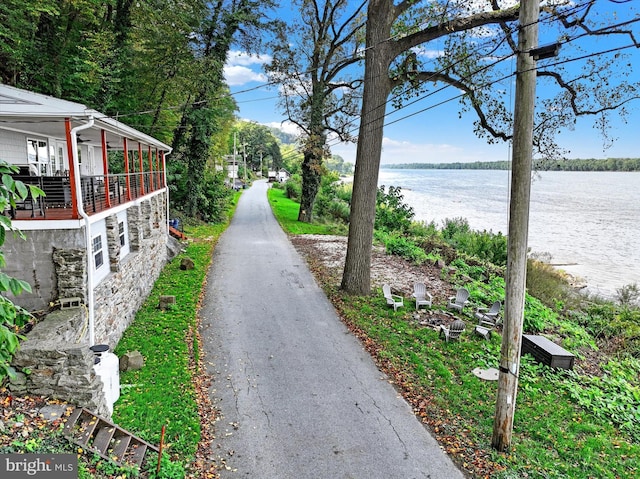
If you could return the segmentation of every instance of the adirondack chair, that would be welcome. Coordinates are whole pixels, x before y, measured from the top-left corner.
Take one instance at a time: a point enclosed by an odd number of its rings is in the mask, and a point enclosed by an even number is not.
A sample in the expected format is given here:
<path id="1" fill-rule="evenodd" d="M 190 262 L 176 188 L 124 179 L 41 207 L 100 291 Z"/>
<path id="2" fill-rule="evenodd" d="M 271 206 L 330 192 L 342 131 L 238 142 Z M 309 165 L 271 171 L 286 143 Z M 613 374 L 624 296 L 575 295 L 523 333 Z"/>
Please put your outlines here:
<path id="1" fill-rule="evenodd" d="M 454 340 L 459 340 L 462 333 L 466 327 L 465 323 L 461 319 L 457 319 L 448 327 L 441 325 L 440 328 L 440 336 L 444 337 L 445 341 Z"/>
<path id="2" fill-rule="evenodd" d="M 384 296 L 386 300 L 388 305 L 393 306 L 395 312 L 398 309 L 396 308 L 404 306 L 402 296 L 392 294 L 391 289 L 389 284 L 383 284 L 382 288 Z"/>
<path id="3" fill-rule="evenodd" d="M 426 286 L 424 283 L 420 283 L 416 282 L 414 285 L 414 293 L 411 295 L 415 298 L 416 306 L 416 310 L 418 310 L 420 306 L 424 306 L 431 307 L 433 298 L 431 294 L 426 291 Z"/>
<path id="4" fill-rule="evenodd" d="M 468 290 L 464 288 L 459 288 L 455 297 L 449 297 L 448 309 L 458 310 L 456 311 L 462 312 L 464 307 L 468 302 L 469 294 Z"/>
<path id="5" fill-rule="evenodd" d="M 501 319 L 499 315 L 501 308 L 501 301 L 495 301 L 489 309 L 485 308 L 477 308 L 477 309 L 474 315 L 476 319 L 478 319 L 480 326 L 487 326 L 493 329 L 499 323 Z"/>
<path id="6" fill-rule="evenodd" d="M 487 339 L 489 339 L 493 330 L 501 320 L 499 314 L 501 307 L 501 301 L 495 301 L 490 309 L 484 308 L 478 308 L 474 316 L 480 322 L 475 327 L 475 333 Z"/>

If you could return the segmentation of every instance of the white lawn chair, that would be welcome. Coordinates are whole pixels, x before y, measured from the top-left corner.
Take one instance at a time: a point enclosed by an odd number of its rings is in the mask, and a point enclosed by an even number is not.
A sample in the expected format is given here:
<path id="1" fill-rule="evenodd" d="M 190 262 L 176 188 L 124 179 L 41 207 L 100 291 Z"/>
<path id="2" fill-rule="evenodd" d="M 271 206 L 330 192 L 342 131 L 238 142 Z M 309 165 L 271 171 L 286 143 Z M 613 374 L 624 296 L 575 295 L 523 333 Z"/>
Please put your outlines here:
<path id="1" fill-rule="evenodd" d="M 386 300 L 388 305 L 393 306 L 395 312 L 398 309 L 396 308 L 404 306 L 402 296 L 392 294 L 391 291 L 390 285 L 386 284 L 383 284 L 382 288 L 384 296 Z"/>
<path id="2" fill-rule="evenodd" d="M 414 285 L 414 293 L 411 295 L 415 298 L 416 306 L 416 311 L 421 306 L 431 307 L 433 298 L 431 294 L 426 291 L 426 286 L 424 283 L 420 283 L 416 282 Z"/>
<path id="3" fill-rule="evenodd" d="M 448 309 L 452 309 L 461 312 L 466 304 L 468 303 L 469 293 L 465 288 L 459 288 L 455 297 L 449 297 Z"/>
<path id="4" fill-rule="evenodd" d="M 448 327 L 441 325 L 440 328 L 440 336 L 444 336 L 445 341 L 454 340 L 459 340 L 462 333 L 466 327 L 465 323 L 461 319 L 457 319 Z"/>

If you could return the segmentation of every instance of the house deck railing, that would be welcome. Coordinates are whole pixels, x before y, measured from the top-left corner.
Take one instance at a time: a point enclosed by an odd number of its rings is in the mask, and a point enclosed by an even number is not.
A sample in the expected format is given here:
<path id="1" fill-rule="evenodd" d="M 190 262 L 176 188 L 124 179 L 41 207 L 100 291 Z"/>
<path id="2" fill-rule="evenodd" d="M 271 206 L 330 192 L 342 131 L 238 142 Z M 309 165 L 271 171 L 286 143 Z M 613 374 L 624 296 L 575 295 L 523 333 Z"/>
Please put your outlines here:
<path id="1" fill-rule="evenodd" d="M 85 212 L 91 215 L 136 199 L 158 189 L 160 185 L 158 172 L 81 176 L 82 205 Z M 38 186 L 46 195 L 35 200 L 29 198 L 18 204 L 10 213 L 13 219 L 21 220 L 32 219 L 73 219 L 73 210 L 70 177 L 62 176 L 38 176 L 14 175 L 13 178 L 26 184 Z"/>

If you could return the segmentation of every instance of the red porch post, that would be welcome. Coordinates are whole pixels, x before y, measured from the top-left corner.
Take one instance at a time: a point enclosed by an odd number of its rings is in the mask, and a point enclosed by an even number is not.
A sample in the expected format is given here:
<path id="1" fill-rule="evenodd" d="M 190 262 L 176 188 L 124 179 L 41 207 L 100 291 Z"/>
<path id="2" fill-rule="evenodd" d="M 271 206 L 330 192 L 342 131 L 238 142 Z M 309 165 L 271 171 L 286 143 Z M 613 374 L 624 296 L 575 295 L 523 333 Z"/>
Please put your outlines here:
<path id="1" fill-rule="evenodd" d="M 105 204 L 106 208 L 111 208 L 111 201 L 109 183 L 109 178 L 108 157 L 107 153 L 106 132 L 102 128 L 101 133 L 102 159 L 103 163 L 104 181 L 104 186 Z"/>
<path id="2" fill-rule="evenodd" d="M 153 165 L 152 147 L 149 144 L 148 149 L 148 157 L 150 177 L 150 190 L 153 191 L 155 190 L 154 184 Z"/>
<path id="3" fill-rule="evenodd" d="M 161 168 L 162 176 L 161 174 L 162 182 L 162 186 L 165 187 L 167 186 L 166 181 L 166 162 L 165 153 L 163 150 L 161 153 L 161 160 L 162 158 L 161 164 Z"/>
<path id="4" fill-rule="evenodd" d="M 131 186 L 129 172 L 129 161 L 128 152 L 127 139 L 126 136 L 123 140 L 125 170 L 126 192 L 126 201 L 132 201 L 131 192 Z"/>
<path id="5" fill-rule="evenodd" d="M 73 160 L 74 154 L 78 153 L 73 151 L 73 147 L 71 139 L 71 130 L 72 130 L 70 118 L 65 118 L 65 128 L 67 148 L 69 167 L 69 181 L 71 193 L 72 212 L 71 213 L 73 219 L 79 219 L 78 206 L 78 199 L 76 194 L 75 177 L 80 173 L 75 171 L 75 164 Z"/>
<path id="6" fill-rule="evenodd" d="M 144 176 L 143 167 L 142 150 L 142 146 L 140 142 L 138 142 L 138 152 L 139 160 L 140 176 L 139 174 L 140 182 L 141 196 L 145 196 Z"/>

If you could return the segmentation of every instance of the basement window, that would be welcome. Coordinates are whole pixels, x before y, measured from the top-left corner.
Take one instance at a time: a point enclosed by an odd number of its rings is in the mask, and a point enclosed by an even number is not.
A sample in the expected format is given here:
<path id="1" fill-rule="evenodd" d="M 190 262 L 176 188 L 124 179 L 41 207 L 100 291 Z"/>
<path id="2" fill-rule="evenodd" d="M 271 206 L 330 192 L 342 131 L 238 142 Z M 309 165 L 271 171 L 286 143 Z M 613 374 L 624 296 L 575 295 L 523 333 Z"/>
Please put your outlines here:
<path id="1" fill-rule="evenodd" d="M 126 242 L 126 238 L 125 227 L 124 222 L 119 222 L 118 225 L 118 231 L 119 239 L 121 247 L 125 246 Z"/>
<path id="2" fill-rule="evenodd" d="M 95 270 L 99 269 L 104 263 L 103 255 L 103 251 L 102 236 L 98 235 L 93 238 L 93 251 Z"/>

